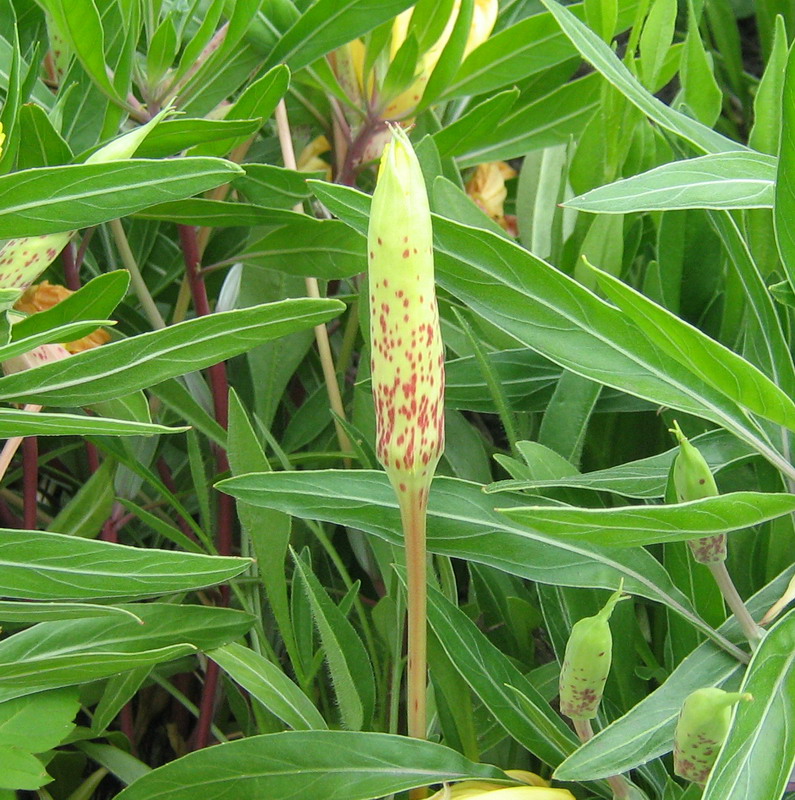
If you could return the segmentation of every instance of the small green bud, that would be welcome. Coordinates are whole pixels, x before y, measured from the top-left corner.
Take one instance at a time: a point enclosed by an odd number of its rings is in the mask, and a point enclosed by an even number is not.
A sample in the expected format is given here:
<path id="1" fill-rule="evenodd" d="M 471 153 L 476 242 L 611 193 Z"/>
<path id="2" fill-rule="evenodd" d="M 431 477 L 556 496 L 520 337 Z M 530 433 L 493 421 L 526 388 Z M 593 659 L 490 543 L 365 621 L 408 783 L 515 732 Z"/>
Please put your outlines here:
<path id="1" fill-rule="evenodd" d="M 573 626 L 566 648 L 563 665 L 560 676 L 560 710 L 566 717 L 578 720 L 595 718 L 602 697 L 612 660 L 612 636 L 609 625 L 609 620 L 617 603 L 629 597 L 619 588 L 610 597 L 600 612 L 593 616 L 581 619 Z"/>
<path id="2" fill-rule="evenodd" d="M 674 741 L 674 768 L 677 775 L 690 781 L 701 784 L 705 783 L 729 730 L 731 717 L 731 707 L 739 701 L 749 701 L 753 699 L 749 693 L 730 693 L 718 688 L 704 688 L 692 692 L 685 700 L 679 715 L 676 727 Z"/>
<path id="3" fill-rule="evenodd" d="M 678 502 L 686 502 L 719 495 L 715 481 L 709 466 L 700 451 L 689 442 L 675 420 L 674 427 L 671 431 L 677 438 L 681 450 L 674 461 L 673 478 Z M 727 554 L 725 533 L 689 541 L 688 543 L 696 561 L 703 564 L 724 562 Z"/>

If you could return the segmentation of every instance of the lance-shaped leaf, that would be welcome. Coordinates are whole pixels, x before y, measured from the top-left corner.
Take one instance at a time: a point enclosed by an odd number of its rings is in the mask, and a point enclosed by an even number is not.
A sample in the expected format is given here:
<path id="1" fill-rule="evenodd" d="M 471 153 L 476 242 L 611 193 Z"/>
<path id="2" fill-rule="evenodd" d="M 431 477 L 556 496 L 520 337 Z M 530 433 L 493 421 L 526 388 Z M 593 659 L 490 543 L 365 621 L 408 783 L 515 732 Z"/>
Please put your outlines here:
<path id="1" fill-rule="evenodd" d="M 670 163 L 640 174 L 597 188 L 566 201 L 562 205 L 593 213 L 622 214 L 636 212 L 693 208 L 725 209 L 768 208 L 773 206 L 777 161 L 773 156 L 752 152 L 726 152 Z"/>
<path id="2" fill-rule="evenodd" d="M 666 604 L 710 637 L 715 632 L 694 614 L 686 598 L 673 584 L 660 563 L 644 550 L 609 550 L 585 543 L 563 541 L 512 522 L 494 510 L 494 498 L 483 494 L 481 485 L 440 476 L 435 480 L 428 507 L 428 549 L 433 552 L 482 563 L 528 579 L 555 585 L 586 586 L 614 589 L 623 577 L 626 591 Z M 343 474 L 333 471 L 305 472 L 288 472 L 245 475 L 219 482 L 218 488 L 249 503 L 278 509 L 305 519 L 314 519 L 358 528 L 397 545 L 401 545 L 398 504 L 385 476 L 378 472 L 350 471 Z M 522 497 L 513 497 L 508 502 L 522 503 Z M 500 495 L 498 504 L 505 505 L 505 495 Z"/>
<path id="3" fill-rule="evenodd" d="M 506 778 L 496 767 L 475 764 L 455 751 L 440 744 L 389 734 L 340 731 L 297 731 L 251 737 L 195 752 L 148 773 L 117 795 L 117 800 L 178 800 L 199 795 L 205 800 L 220 800 L 231 797 L 289 800 L 305 795 L 308 786 L 322 786 L 322 796 L 328 800 L 369 800 L 416 787 L 468 778 Z"/>
<path id="4" fill-rule="evenodd" d="M 64 534 L 0 529 L 0 595 L 9 598 L 32 600 L 84 600 L 147 597 L 202 588 L 224 582 L 244 571 L 252 562 L 248 559 L 215 556 L 159 550 L 153 548 L 141 549 L 107 542 L 86 540 Z"/>
<path id="5" fill-rule="evenodd" d="M 646 505 L 612 508 L 575 508 L 563 506 L 540 506 L 497 509 L 508 517 L 550 537 L 587 542 L 610 547 L 629 547 L 676 541 L 684 541 L 727 533 L 756 525 L 795 511 L 795 496 L 788 494 L 749 492 L 736 492 L 674 505 Z"/>
<path id="6" fill-rule="evenodd" d="M 15 409 L 0 408 L 0 437 L 59 435 L 103 435 L 120 436 L 149 435 L 184 432 L 187 427 L 170 427 L 156 424 L 70 414 L 38 413 Z"/>
<path id="7" fill-rule="evenodd" d="M 95 225 L 130 214 L 157 203 L 186 198 L 228 182 L 244 172 L 238 165 L 220 159 L 196 157 L 164 160 L 131 159 L 104 163 L 91 163 L 24 170 L 0 177 L 0 195 L 9 199 L 0 210 L 0 238 L 27 237 L 56 233 Z"/>
<path id="8" fill-rule="evenodd" d="M 61 362 L 49 364 L 0 379 L 0 399 L 66 406 L 83 406 L 124 395 L 188 372 L 203 368 L 246 351 L 258 344 L 304 328 L 320 324 L 339 314 L 345 306 L 336 300 L 301 298 L 209 315 L 77 354 Z"/>
<path id="9" fill-rule="evenodd" d="M 795 696 L 795 614 L 791 613 L 770 630 L 756 651 L 743 681 L 742 690 L 753 695 L 753 701 L 737 711 L 730 733 L 713 768 L 703 796 L 704 800 L 765 800 L 781 797 L 795 763 L 795 708 L 792 701 Z"/>

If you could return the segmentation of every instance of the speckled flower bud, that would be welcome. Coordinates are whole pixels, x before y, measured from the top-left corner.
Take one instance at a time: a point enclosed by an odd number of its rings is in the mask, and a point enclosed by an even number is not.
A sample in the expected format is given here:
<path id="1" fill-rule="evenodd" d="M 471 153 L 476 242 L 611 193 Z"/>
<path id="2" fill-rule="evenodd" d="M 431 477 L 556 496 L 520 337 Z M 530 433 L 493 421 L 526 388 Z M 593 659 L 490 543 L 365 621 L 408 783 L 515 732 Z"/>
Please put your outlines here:
<path id="1" fill-rule="evenodd" d="M 674 422 L 674 428 L 669 431 L 676 436 L 681 450 L 674 461 L 673 478 L 678 502 L 686 502 L 719 495 L 714 478 L 708 464 L 699 450 L 690 443 L 681 430 L 677 422 Z M 688 541 L 689 545 L 696 561 L 703 564 L 724 562 L 727 554 L 725 533 Z"/>
<path id="2" fill-rule="evenodd" d="M 684 701 L 677 723 L 674 740 L 674 770 L 677 775 L 690 781 L 701 784 L 705 783 L 729 730 L 731 715 L 731 707 L 738 702 L 753 700 L 749 693 L 730 693 L 718 688 L 705 688 L 694 691 Z"/>
<path id="3" fill-rule="evenodd" d="M 594 718 L 599 708 L 612 660 L 612 636 L 609 625 L 609 620 L 616 605 L 620 600 L 628 598 L 619 587 L 610 597 L 600 612 L 593 616 L 581 619 L 573 626 L 567 645 L 560 677 L 560 708 L 562 713 L 571 719 L 582 720 Z"/>
<path id="4" fill-rule="evenodd" d="M 399 127 L 393 127 L 393 137 L 384 152 L 372 204 L 368 236 L 372 381 L 376 415 L 377 455 L 399 496 L 411 489 L 425 498 L 444 445 L 443 395 L 444 391 L 444 353 L 440 332 L 435 292 L 431 220 L 425 186 L 418 160 L 405 133 Z"/>

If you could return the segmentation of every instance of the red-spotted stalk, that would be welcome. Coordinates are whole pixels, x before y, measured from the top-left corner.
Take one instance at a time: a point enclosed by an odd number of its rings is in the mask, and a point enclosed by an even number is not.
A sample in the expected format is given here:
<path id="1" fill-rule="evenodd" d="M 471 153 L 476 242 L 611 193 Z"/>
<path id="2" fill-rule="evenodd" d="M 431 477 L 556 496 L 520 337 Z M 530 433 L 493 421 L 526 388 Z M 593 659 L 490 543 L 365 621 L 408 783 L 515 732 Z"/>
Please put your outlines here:
<path id="1" fill-rule="evenodd" d="M 703 785 L 707 779 L 730 728 L 732 706 L 741 701 L 751 701 L 753 696 L 748 693 L 730 693 L 718 688 L 705 688 L 694 691 L 685 699 L 676 726 L 674 740 L 674 770 L 677 775 L 690 781 Z"/>
<path id="2" fill-rule="evenodd" d="M 707 566 L 752 647 L 756 647 L 764 632 L 751 617 L 730 576 L 725 564 L 727 553 L 726 534 L 720 534 L 687 542 L 696 561 Z M 719 495 L 714 478 L 708 464 L 698 449 L 686 438 L 678 424 L 674 421 L 674 428 L 669 431 L 676 436 L 680 449 L 673 466 L 673 480 L 678 502 L 687 502 Z"/>
<path id="3" fill-rule="evenodd" d="M 398 497 L 405 541 L 408 583 L 408 733 L 420 739 L 426 736 L 426 511 L 430 484 L 444 445 L 443 393 L 444 389 L 444 358 L 435 293 L 431 220 L 425 186 L 419 163 L 406 134 L 396 126 L 382 157 L 378 181 L 373 198 L 368 236 L 372 381 L 376 415 L 377 454 Z"/>

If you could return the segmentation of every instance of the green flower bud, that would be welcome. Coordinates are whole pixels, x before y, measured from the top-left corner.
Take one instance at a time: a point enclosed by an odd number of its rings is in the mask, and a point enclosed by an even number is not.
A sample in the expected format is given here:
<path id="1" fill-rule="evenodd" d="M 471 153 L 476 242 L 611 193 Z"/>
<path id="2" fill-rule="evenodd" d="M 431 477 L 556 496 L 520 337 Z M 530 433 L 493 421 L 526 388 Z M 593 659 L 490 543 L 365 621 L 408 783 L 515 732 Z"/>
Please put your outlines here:
<path id="1" fill-rule="evenodd" d="M 595 717 L 602 698 L 605 683 L 609 673 L 612 657 L 612 636 L 609 625 L 609 620 L 618 601 L 628 598 L 619 587 L 610 597 L 600 612 L 594 616 L 582 618 L 573 626 L 567 645 L 560 677 L 560 709 L 565 716 L 577 720 L 591 719 Z"/>
<path id="2" fill-rule="evenodd" d="M 673 476 L 678 502 L 686 502 L 715 496 L 719 494 L 714 478 L 708 464 L 699 450 L 690 443 L 681 430 L 677 422 L 674 422 L 674 428 L 669 431 L 675 435 L 680 446 L 680 451 L 674 462 Z M 727 554 L 725 533 L 689 541 L 688 543 L 696 561 L 703 564 L 724 562 Z"/>
<path id="3" fill-rule="evenodd" d="M 685 700 L 678 718 L 674 740 L 674 768 L 677 775 L 690 781 L 701 784 L 705 783 L 729 730 L 731 715 L 731 707 L 738 702 L 753 700 L 752 695 L 745 693 L 730 693 L 718 688 L 705 688 L 694 691 Z"/>
<path id="4" fill-rule="evenodd" d="M 441 338 L 435 292 L 431 220 L 425 185 L 418 160 L 405 133 L 397 126 L 392 129 L 393 137 L 384 152 L 372 204 L 368 235 L 372 383 L 376 414 L 377 455 L 399 496 L 416 491 L 425 499 L 444 444 L 444 352 Z"/>

